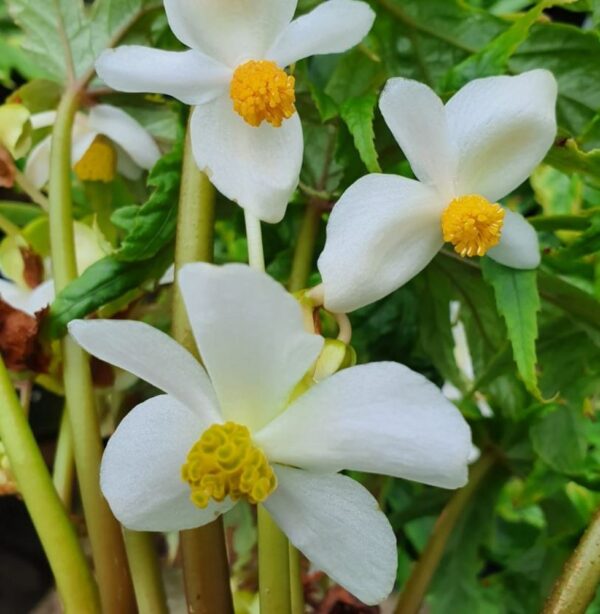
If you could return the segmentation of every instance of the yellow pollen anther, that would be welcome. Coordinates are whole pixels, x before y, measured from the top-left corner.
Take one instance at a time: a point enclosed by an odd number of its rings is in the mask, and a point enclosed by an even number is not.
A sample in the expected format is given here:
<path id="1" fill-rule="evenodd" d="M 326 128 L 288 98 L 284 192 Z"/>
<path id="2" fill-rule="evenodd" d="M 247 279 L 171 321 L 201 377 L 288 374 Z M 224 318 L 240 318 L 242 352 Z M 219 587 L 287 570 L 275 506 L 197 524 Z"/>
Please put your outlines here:
<path id="1" fill-rule="evenodd" d="M 466 195 L 454 199 L 442 213 L 442 228 L 444 241 L 452 243 L 456 252 L 464 257 L 483 256 L 491 248 L 499 244 L 505 213 L 500 205 L 491 203 L 481 195 Z"/>
<path id="2" fill-rule="evenodd" d="M 254 445 L 247 427 L 231 422 L 223 424 L 215 424 L 206 430 L 190 450 L 181 471 L 182 479 L 191 486 L 191 501 L 200 508 L 206 508 L 211 499 L 221 502 L 228 496 L 234 501 L 244 498 L 253 504 L 264 501 L 275 489 L 277 485 L 276 476 L 263 451 Z"/>
<path id="3" fill-rule="evenodd" d="M 257 127 L 265 120 L 275 127 L 280 127 L 284 119 L 290 118 L 295 112 L 295 79 L 277 66 L 275 62 L 263 60 L 257 61 L 251 60 L 237 67 L 233 75 L 230 88 L 230 96 L 233 101 L 234 110 L 250 125 Z"/>
<path id="4" fill-rule="evenodd" d="M 108 183 L 114 180 L 116 174 L 117 160 L 116 152 L 114 147 L 106 137 L 98 134 L 83 156 L 74 166 L 74 171 L 81 181 L 96 181 Z"/>

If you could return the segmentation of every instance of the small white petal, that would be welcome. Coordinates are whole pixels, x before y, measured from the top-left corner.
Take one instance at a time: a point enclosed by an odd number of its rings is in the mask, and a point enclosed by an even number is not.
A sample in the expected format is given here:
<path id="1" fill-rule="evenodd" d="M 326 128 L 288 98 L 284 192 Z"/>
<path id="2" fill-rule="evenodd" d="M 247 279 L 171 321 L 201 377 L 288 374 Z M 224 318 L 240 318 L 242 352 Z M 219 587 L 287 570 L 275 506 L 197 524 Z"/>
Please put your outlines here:
<path id="1" fill-rule="evenodd" d="M 12 307 L 19 310 L 32 315 L 29 310 L 29 303 L 31 295 L 31 290 L 23 288 L 14 282 L 3 279 L 0 279 L 0 299 Z"/>
<path id="2" fill-rule="evenodd" d="M 95 140 L 98 135 L 97 132 L 84 128 L 79 127 L 75 125 L 72 136 L 71 158 L 71 162 L 73 166 L 81 160 Z"/>
<path id="3" fill-rule="evenodd" d="M 30 153 L 27 159 L 24 173 L 26 178 L 32 185 L 38 189 L 44 188 L 49 179 L 50 156 L 51 144 L 51 136 L 49 135 L 37 144 Z"/>
<path id="4" fill-rule="evenodd" d="M 45 281 L 29 292 L 29 295 L 23 309 L 22 310 L 31 315 L 35 315 L 39 311 L 47 307 L 53 301 L 55 296 L 54 282 L 52 279 Z"/>
<path id="5" fill-rule="evenodd" d="M 360 179 L 345 192 L 334 208 L 328 223 L 326 244 L 317 264 L 323 279 L 326 307 L 335 312 L 349 312 L 380 299 L 398 288 L 422 270 L 442 247 L 441 216 L 443 205 L 436 191 L 416 181 L 397 176 L 373 174 Z"/>
<path id="6" fill-rule="evenodd" d="M 373 25 L 375 14 L 367 3 L 354 0 L 328 0 L 309 13 L 291 22 L 281 34 L 274 45 L 267 54 L 268 59 L 272 59 L 281 66 L 285 66 L 312 55 L 336 53 L 343 52 L 357 44 L 365 37 Z"/>
<path id="7" fill-rule="evenodd" d="M 503 265 L 518 269 L 533 269 L 538 267 L 540 263 L 540 254 L 538 238 L 535 230 L 522 215 L 505 209 L 505 217 L 499 244 L 487 252 L 488 256 Z"/>
<path id="8" fill-rule="evenodd" d="M 281 415 L 254 436 L 271 461 L 321 472 L 335 472 L 345 469 L 395 476 L 445 488 L 458 488 L 467 482 L 467 460 L 471 447 L 470 429 L 458 409 L 443 396 L 440 390 L 423 376 L 398 363 L 380 362 L 345 369 L 318 383 L 301 396 Z"/>
<path id="9" fill-rule="evenodd" d="M 449 130 L 458 155 L 457 194 L 481 194 L 492 202 L 499 200 L 520 185 L 542 160 L 553 143 L 556 133 L 555 109 L 557 94 L 557 84 L 551 72 L 539 68 L 516 76 L 499 76 L 475 80 L 463 87 L 446 105 Z"/>
<path id="10" fill-rule="evenodd" d="M 396 538 L 389 522 L 370 493 L 359 483 L 343 475 L 318 475 L 292 468 L 277 466 L 276 471 L 279 483 L 277 490 L 265 501 L 265 506 L 293 544 L 316 566 L 367 605 L 380 604 L 391 593 L 396 575 L 397 561 Z"/>
<path id="11" fill-rule="evenodd" d="M 89 353 L 107 362 L 132 373 L 175 398 L 196 414 L 196 420 L 204 428 L 220 420 L 217 403 L 212 386 L 202 366 L 191 354 L 166 334 L 143 322 L 123 320 L 74 320 L 68 324 L 69 332 L 79 344 Z"/>
<path id="12" fill-rule="evenodd" d="M 134 181 L 140 178 L 143 172 L 142 170 L 124 150 L 120 146 L 116 145 L 117 159 L 117 170 L 118 174 L 126 178 Z"/>
<path id="13" fill-rule="evenodd" d="M 124 111 L 116 107 L 104 104 L 93 107 L 89 115 L 89 124 L 92 129 L 104 135 L 117 144 L 133 159 L 138 166 L 144 169 L 151 169 L 160 157 L 160 151 L 154 140 L 145 128 Z"/>
<path id="14" fill-rule="evenodd" d="M 118 91 L 136 93 L 160 93 L 174 97 L 187 104 L 194 105 L 205 103 L 222 94 L 228 87 L 231 77 L 231 71 L 221 64 L 197 51 L 191 50 L 183 52 L 166 51 L 139 46 L 122 46 L 115 49 L 103 52 L 96 63 L 96 69 L 100 78 L 108 85 Z"/>
<path id="15" fill-rule="evenodd" d="M 56 111 L 45 111 L 47 112 L 38 113 L 31 116 L 30 119 L 32 127 L 34 130 L 42 128 L 49 127 L 53 125 L 56 119 L 57 113 Z"/>
<path id="16" fill-rule="evenodd" d="M 264 121 L 260 127 L 249 126 L 234 110 L 232 100 L 227 95 L 194 109 L 191 123 L 193 151 L 198 167 L 207 174 L 211 181 L 221 193 L 263 221 L 276 224 L 283 218 L 288 202 L 298 183 L 303 154 L 303 137 L 301 124 L 297 112 L 277 129 Z"/>
<path id="17" fill-rule="evenodd" d="M 280 33 L 290 22 L 295 12 L 297 0 L 220 0 L 165 0 L 164 4 L 170 27 L 177 38 L 190 48 L 198 50 L 232 67 L 236 66 L 240 61 L 250 59 L 262 59 Z"/>
<path id="18" fill-rule="evenodd" d="M 293 389 L 316 359 L 323 345 L 322 337 L 304 331 L 300 306 L 294 298 L 269 276 L 243 265 L 231 264 L 220 267 L 202 263 L 185 265 L 177 276 L 194 334 L 226 419 L 245 424 L 252 429 L 258 429 L 280 412 Z"/>
<path id="19" fill-rule="evenodd" d="M 388 81 L 381 96 L 379 104 L 384 119 L 407 158 L 416 177 L 423 182 L 437 187 L 447 200 L 451 201 L 456 170 L 456 154 L 450 140 L 445 111 L 442 101 L 429 87 L 416 81 L 402 78 L 393 78 Z"/>
<path id="20" fill-rule="evenodd" d="M 212 503 L 205 509 L 200 509 L 190 501 L 190 487 L 181 479 L 181 468 L 191 448 L 201 435 L 204 427 L 197 415 L 168 395 L 159 395 L 137 406 L 123 419 L 108 443 L 102 460 L 101 471 L 101 488 L 116 518 L 127 528 L 142 531 L 170 531 L 194 528 L 208 523 L 232 507 L 232 502 Z"/>

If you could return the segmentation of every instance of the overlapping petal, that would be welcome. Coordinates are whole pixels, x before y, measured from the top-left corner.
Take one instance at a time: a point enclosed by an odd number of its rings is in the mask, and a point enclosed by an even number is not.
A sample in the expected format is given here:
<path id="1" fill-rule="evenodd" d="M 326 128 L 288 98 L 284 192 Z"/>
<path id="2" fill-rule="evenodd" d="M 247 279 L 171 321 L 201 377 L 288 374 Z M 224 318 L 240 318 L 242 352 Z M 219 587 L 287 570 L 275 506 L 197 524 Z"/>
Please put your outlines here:
<path id="1" fill-rule="evenodd" d="M 446 110 L 449 132 L 458 156 L 457 180 L 456 189 L 458 194 L 481 194 L 493 203 L 505 196 L 521 184 L 542 160 L 553 143 L 556 132 L 555 108 L 557 95 L 557 84 L 551 72 L 539 68 L 516 76 L 500 76 L 474 80 L 461 89 L 446 105 Z"/>
<path id="2" fill-rule="evenodd" d="M 195 50 L 180 52 L 167 51 L 138 46 L 122 46 L 112 50 L 105 51 L 96 62 L 96 70 L 101 79 L 111 87 L 119 91 L 135 93 L 160 93 L 172 96 L 187 104 L 198 105 L 212 100 L 227 90 L 231 75 L 231 71 L 215 60 Z"/>
<path id="3" fill-rule="evenodd" d="M 320 5 L 311 12 L 291 22 L 281 34 L 274 45 L 267 53 L 267 57 L 275 61 L 281 66 L 285 66 L 312 55 L 335 53 L 343 52 L 357 44 L 363 39 L 372 27 L 375 15 L 371 8 L 364 2 L 356 0 L 328 0 Z"/>
<path id="4" fill-rule="evenodd" d="M 189 450 L 202 433 L 203 425 L 196 414 L 169 395 L 160 395 L 140 404 L 124 418 L 109 441 L 102 460 L 101 471 L 101 488 L 114 514 L 123 525 L 133 530 L 170 531 L 194 528 L 209 523 L 233 505 L 229 499 L 221 503 L 211 502 L 206 509 L 200 509 L 191 502 L 189 486 L 181 478 L 181 467 Z"/>
<path id="5" fill-rule="evenodd" d="M 191 126 L 194 157 L 199 168 L 205 172 L 219 191 L 263 221 L 277 223 L 283 218 L 289 200 L 298 183 L 303 154 L 303 137 L 301 124 L 297 112 L 277 129 L 265 122 L 259 127 L 250 126 L 233 109 L 229 96 L 223 96 L 193 110 Z"/>
<path id="6" fill-rule="evenodd" d="M 138 123 L 135 119 L 119 108 L 109 105 L 102 104 L 92 108 L 88 118 L 90 128 L 107 137 L 122 148 L 138 166 L 144 169 L 151 169 L 160 157 L 160 151 L 154 140 L 145 128 Z"/>
<path id="7" fill-rule="evenodd" d="M 393 78 L 388 81 L 381 95 L 379 106 L 386 123 L 406 156 L 416 177 L 422 182 L 436 187 L 448 203 L 452 199 L 456 172 L 456 153 L 451 142 L 443 103 L 431 88 L 417 81 L 401 78 Z"/>
<path id="8" fill-rule="evenodd" d="M 504 265 L 518 269 L 533 269 L 538 267 L 540 263 L 539 241 L 535 230 L 522 215 L 505 209 L 504 223 L 499 244 L 486 253 L 489 257 Z"/>
<path id="9" fill-rule="evenodd" d="M 219 399 L 224 418 L 247 425 L 252 430 L 259 428 L 280 412 L 293 389 L 317 357 L 323 345 L 322 337 L 304 332 L 299 304 L 279 284 L 265 274 L 243 265 L 226 265 L 221 267 L 200 263 L 185 265 L 177 275 L 191 324 L 206 367 Z"/>
<path id="10" fill-rule="evenodd" d="M 336 312 L 348 312 L 380 299 L 405 283 L 424 268 L 443 245 L 440 216 L 444 206 L 435 190 L 416 181 L 397 176 L 373 174 L 360 179 L 346 191 L 334 208 L 328 223 L 326 244 L 318 262 L 324 285 L 326 307 Z"/>
<path id="11" fill-rule="evenodd" d="M 50 150 L 51 152 L 51 136 L 47 136 L 32 149 L 27 159 L 25 167 L 25 176 L 32 185 L 38 189 L 42 188 L 49 181 Z"/>
<path id="12" fill-rule="evenodd" d="M 196 49 L 232 67 L 248 59 L 261 59 L 281 32 L 290 22 L 295 12 L 297 0 L 226 0 L 165 0 L 164 4 L 170 27 L 179 40 L 192 49 Z"/>
<path id="13" fill-rule="evenodd" d="M 278 488 L 265 503 L 269 512 L 289 538 L 292 544 L 307 556 L 315 566 L 323 571 L 366 604 L 379 604 L 390 594 L 395 580 L 397 563 L 396 538 L 387 519 L 370 493 L 356 481 L 341 475 L 318 475 L 292 468 L 277 466 L 276 471 L 279 483 Z"/>
<path id="14" fill-rule="evenodd" d="M 469 427 L 456 407 L 445 398 L 437 387 L 421 375 L 397 363 L 381 362 L 346 369 L 324 380 L 304 393 L 283 413 L 256 435 L 255 439 L 272 461 L 319 472 L 335 472 L 345 469 L 395 476 L 445 488 L 457 488 L 465 484 L 467 479 L 467 459 L 472 446 Z"/>
<path id="15" fill-rule="evenodd" d="M 191 410 L 195 415 L 196 423 L 205 428 L 211 424 L 220 420 L 217 403 L 212 386 L 203 368 L 191 354 L 166 334 L 142 322 L 122 320 L 74 320 L 69 325 L 69 332 L 79 344 L 89 353 L 103 360 L 128 371 L 167 393 Z"/>

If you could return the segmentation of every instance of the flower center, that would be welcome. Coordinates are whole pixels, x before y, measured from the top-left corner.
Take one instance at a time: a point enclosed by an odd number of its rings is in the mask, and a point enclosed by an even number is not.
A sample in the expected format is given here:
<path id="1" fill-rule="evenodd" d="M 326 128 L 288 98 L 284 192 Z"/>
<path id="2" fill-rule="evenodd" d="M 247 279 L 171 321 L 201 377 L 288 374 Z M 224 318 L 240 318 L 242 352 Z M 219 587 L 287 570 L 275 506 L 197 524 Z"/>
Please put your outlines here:
<path id="1" fill-rule="evenodd" d="M 491 203 L 481 195 L 466 195 L 454 199 L 442 213 L 442 228 L 444 241 L 452 243 L 456 252 L 463 256 L 482 256 L 491 248 L 499 244 L 505 213 L 500 205 Z"/>
<path id="2" fill-rule="evenodd" d="M 215 424 L 206 430 L 190 450 L 181 471 L 182 479 L 191 486 L 191 501 L 200 508 L 206 508 L 211 499 L 220 502 L 228 496 L 234 501 L 244 498 L 253 504 L 264 501 L 277 487 L 277 478 L 264 452 L 253 444 L 248 427 L 232 422 L 221 424 Z"/>
<path id="3" fill-rule="evenodd" d="M 74 165 L 74 171 L 81 181 L 98 181 L 107 183 L 113 181 L 116 174 L 117 158 L 115 149 L 109 140 L 104 135 L 98 135 L 94 140 L 81 159 Z"/>
<path id="4" fill-rule="evenodd" d="M 275 62 L 263 60 L 257 61 L 251 60 L 237 67 L 233 75 L 230 88 L 230 96 L 233 101 L 234 110 L 250 125 L 257 127 L 265 120 L 275 127 L 280 127 L 284 119 L 290 118 L 295 112 L 295 77 L 286 74 L 284 70 L 278 67 Z"/>

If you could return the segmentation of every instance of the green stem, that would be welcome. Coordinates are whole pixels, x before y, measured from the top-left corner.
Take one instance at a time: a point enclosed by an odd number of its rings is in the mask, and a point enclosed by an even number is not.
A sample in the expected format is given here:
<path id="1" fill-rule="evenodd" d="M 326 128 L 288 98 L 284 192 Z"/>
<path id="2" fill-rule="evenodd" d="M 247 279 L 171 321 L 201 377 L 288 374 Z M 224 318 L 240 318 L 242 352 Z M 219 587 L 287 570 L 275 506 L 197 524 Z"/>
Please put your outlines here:
<path id="1" fill-rule="evenodd" d="M 0 401 L 2 408 L 0 412 L 0 435 L 10 461 L 11 469 L 14 475 L 53 572 L 65 611 L 75 613 L 100 613 L 100 607 L 97 589 L 74 530 L 55 490 L 43 458 L 16 395 L 4 363 L 0 357 Z"/>
<path id="2" fill-rule="evenodd" d="M 600 582 L 600 508 L 596 513 L 577 547 L 565 564 L 562 574 L 556 583 L 543 611 L 543 614 L 584 614 L 594 597 Z"/>
<path id="3" fill-rule="evenodd" d="M 301 558 L 301 554 L 291 543 L 289 546 L 289 559 L 290 589 L 291 614 L 304 614 L 305 610 L 304 589 L 302 579 Z"/>
<path id="4" fill-rule="evenodd" d="M 480 458 L 471 468 L 467 485 L 454 494 L 438 518 L 428 542 L 405 585 L 395 610 L 396 614 L 415 614 L 419 612 L 428 587 L 444 553 L 446 544 L 459 518 L 476 491 L 496 462 L 496 455 L 490 451 L 483 454 Z"/>
<path id="5" fill-rule="evenodd" d="M 73 487 L 75 475 L 75 471 L 73 445 L 73 441 L 68 412 L 66 405 L 62 417 L 58 436 L 53 469 L 53 480 L 56 491 L 61 499 L 66 510 L 69 511 L 72 505 Z"/>
<path id="6" fill-rule="evenodd" d="M 17 170 L 16 172 L 15 179 L 17 184 L 26 195 L 36 204 L 46 211 L 49 209 L 49 202 L 46 196 L 32 184 L 30 182 L 27 177 Z"/>
<path id="7" fill-rule="evenodd" d="M 225 537 L 222 518 L 196 529 L 182 531 L 180 535 L 186 595 L 189 612 L 229 614 L 233 611 Z M 181 267 L 187 263 L 199 261 L 211 262 L 213 258 L 213 241 L 215 196 L 214 189 L 205 175 L 198 170 L 193 157 L 189 128 L 185 146 L 179 207 L 175 256 L 176 277 Z M 173 316 L 172 335 L 179 343 L 198 356 L 198 350 L 191 330 L 182 296 L 176 282 L 173 303 Z"/>
<path id="8" fill-rule="evenodd" d="M 121 531 L 100 491 L 99 472 L 102 450 L 98 415 L 96 409 L 88 355 L 68 336 L 62 340 L 63 371 L 65 393 L 73 438 L 74 454 L 83 506 L 92 549 L 92 553 L 104 612 L 135 612 L 135 603 Z M 57 294 L 77 277 L 72 210 L 71 179 L 71 133 L 74 116 L 78 106 L 79 94 L 77 90 L 67 89 L 59 105 L 52 135 L 49 193 L 49 216 L 52 260 L 55 288 Z"/>
<path id="9" fill-rule="evenodd" d="M 289 292 L 295 292 L 301 290 L 306 286 L 311 270 L 313 262 L 316 241 L 319 231 L 321 215 L 319 209 L 313 202 L 308 202 L 306 207 L 303 219 L 294 253 L 290 278 L 288 284 Z"/>
<path id="10" fill-rule="evenodd" d="M 261 614 L 291 614 L 291 599 L 289 575 L 289 544 L 287 539 L 262 505 L 258 505 L 258 518 L 259 544 L 258 554 L 259 574 L 260 608 Z"/>
<path id="11" fill-rule="evenodd" d="M 168 614 L 167 602 L 158 559 L 152 534 L 144 532 L 137 532 L 124 529 L 124 535 L 126 548 L 131 570 L 139 614 Z"/>

